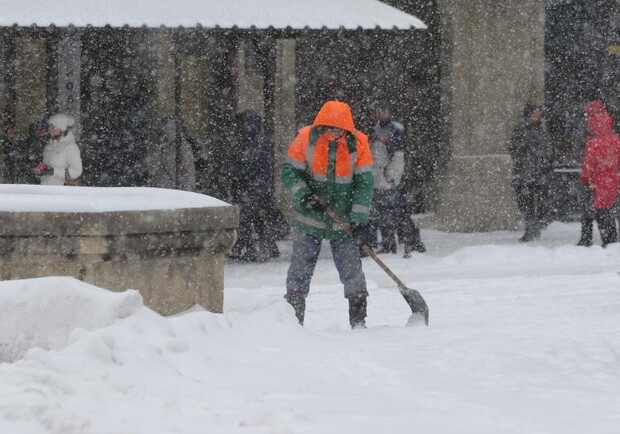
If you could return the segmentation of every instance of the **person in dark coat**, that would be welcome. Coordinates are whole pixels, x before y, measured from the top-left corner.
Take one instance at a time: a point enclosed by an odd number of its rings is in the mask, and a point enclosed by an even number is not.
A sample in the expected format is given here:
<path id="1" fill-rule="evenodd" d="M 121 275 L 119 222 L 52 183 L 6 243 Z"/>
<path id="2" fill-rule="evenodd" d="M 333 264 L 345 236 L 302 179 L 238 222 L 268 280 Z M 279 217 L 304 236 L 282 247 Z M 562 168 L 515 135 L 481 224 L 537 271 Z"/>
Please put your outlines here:
<path id="1" fill-rule="evenodd" d="M 588 103 L 584 108 L 584 114 L 586 119 L 587 137 L 583 157 L 580 181 L 586 188 L 588 201 L 582 219 L 582 233 L 578 246 L 588 246 L 592 244 L 593 221 L 596 220 L 600 231 L 603 247 L 617 241 L 617 230 L 613 212 L 617 198 L 620 181 L 618 172 L 620 168 L 620 139 L 613 131 L 613 121 L 602 101 L 596 100 Z"/>
<path id="2" fill-rule="evenodd" d="M 47 120 L 39 120 L 29 124 L 28 137 L 22 140 L 16 137 L 14 126 L 10 125 L 7 129 L 5 144 L 5 182 L 16 184 L 38 184 L 39 181 L 32 171 L 40 159 L 41 154 L 48 140 L 47 125 Z"/>
<path id="3" fill-rule="evenodd" d="M 238 231 L 238 239 L 229 257 L 230 259 L 247 262 L 262 262 L 279 256 L 279 251 L 269 226 L 274 206 L 274 170 L 275 160 L 273 146 L 263 132 L 263 119 L 256 113 L 249 110 L 238 113 L 236 118 L 238 131 L 232 162 L 232 170 L 231 195 L 232 203 L 240 207 L 240 219 Z"/>
<path id="4" fill-rule="evenodd" d="M 512 184 L 516 194 L 517 204 L 523 216 L 525 227 L 525 234 L 519 239 L 521 243 L 539 239 L 547 217 L 546 209 L 548 198 L 548 192 L 552 171 L 552 148 L 551 139 L 544 120 L 542 106 L 534 102 L 526 103 L 523 113 L 523 118 L 514 130 L 510 144 L 510 152 L 512 160 Z"/>

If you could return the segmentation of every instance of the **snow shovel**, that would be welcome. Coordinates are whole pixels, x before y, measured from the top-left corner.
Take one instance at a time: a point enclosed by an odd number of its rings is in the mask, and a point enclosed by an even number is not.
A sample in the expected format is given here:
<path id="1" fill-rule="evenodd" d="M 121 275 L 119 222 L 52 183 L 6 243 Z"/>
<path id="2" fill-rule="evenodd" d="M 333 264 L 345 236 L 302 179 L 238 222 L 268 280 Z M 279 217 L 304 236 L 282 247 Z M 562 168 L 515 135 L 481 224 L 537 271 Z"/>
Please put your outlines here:
<path id="1" fill-rule="evenodd" d="M 359 245 L 361 249 L 377 263 L 394 281 L 397 285 L 401 294 L 413 312 L 406 325 L 417 325 L 422 319 L 427 327 L 429 323 L 429 309 L 427 304 L 421 294 L 417 290 L 407 287 L 387 266 L 384 262 L 380 260 L 371 247 L 366 244 L 360 242 L 353 234 L 349 225 L 343 222 L 337 214 L 332 209 L 328 207 L 321 198 L 314 194 L 313 199 L 326 207 L 325 211 L 337 224 L 341 225 L 346 233 Z"/>

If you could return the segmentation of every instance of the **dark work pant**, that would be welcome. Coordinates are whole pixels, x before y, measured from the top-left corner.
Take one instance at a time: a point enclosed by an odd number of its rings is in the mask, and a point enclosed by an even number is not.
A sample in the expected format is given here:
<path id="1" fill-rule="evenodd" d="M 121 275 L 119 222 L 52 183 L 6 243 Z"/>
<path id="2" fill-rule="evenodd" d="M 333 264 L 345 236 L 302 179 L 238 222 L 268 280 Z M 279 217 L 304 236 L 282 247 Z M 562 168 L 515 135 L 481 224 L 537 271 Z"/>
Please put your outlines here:
<path id="1" fill-rule="evenodd" d="M 291 263 L 288 270 L 286 282 L 287 293 L 285 298 L 306 297 L 309 291 L 310 282 L 321 250 L 322 239 L 294 228 L 293 233 L 293 249 Z M 334 262 L 339 274 L 340 280 L 344 287 L 344 298 L 359 294 L 368 296 L 358 245 L 349 237 L 342 240 L 329 240 Z"/>

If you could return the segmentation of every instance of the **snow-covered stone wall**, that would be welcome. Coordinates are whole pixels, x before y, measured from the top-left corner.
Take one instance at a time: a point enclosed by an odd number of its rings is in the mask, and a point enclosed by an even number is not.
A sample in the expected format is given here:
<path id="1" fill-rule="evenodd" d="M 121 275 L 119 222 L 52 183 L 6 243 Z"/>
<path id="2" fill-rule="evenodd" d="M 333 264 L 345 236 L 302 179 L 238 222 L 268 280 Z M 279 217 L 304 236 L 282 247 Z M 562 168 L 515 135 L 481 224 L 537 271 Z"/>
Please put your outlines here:
<path id="1" fill-rule="evenodd" d="M 118 188 L 114 189 L 73 187 L 13 186 L 0 187 L 0 195 L 4 199 L 0 207 L 0 275 L 3 280 L 49 276 L 72 276 L 89 283 L 114 290 L 136 289 L 140 292 L 146 305 L 164 315 L 180 312 L 198 304 L 213 312 L 221 312 L 223 305 L 224 254 L 233 246 L 238 220 L 237 208 L 207 196 L 186 192 L 157 189 Z M 23 194 L 8 194 L 18 190 Z"/>

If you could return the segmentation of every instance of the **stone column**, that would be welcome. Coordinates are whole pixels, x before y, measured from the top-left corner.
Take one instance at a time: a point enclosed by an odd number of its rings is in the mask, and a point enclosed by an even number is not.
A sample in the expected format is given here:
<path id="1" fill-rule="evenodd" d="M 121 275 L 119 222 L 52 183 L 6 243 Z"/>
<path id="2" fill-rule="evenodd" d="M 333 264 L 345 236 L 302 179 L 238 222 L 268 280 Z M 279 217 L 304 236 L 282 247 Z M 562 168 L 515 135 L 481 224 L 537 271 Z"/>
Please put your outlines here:
<path id="1" fill-rule="evenodd" d="M 16 38 L 15 47 L 15 124 L 18 137 L 22 138 L 26 136 L 30 123 L 36 120 L 44 118 L 46 113 L 47 95 L 46 56 L 46 40 L 39 38 L 23 36 Z"/>
<path id="2" fill-rule="evenodd" d="M 275 138 L 275 151 L 276 165 L 274 174 L 276 203 L 282 209 L 288 209 L 290 205 L 290 198 L 285 190 L 280 178 L 281 167 L 291 142 L 295 136 L 297 128 L 295 124 L 295 82 L 296 41 L 292 39 L 281 39 L 276 42 L 276 66 L 275 79 L 276 83 L 274 87 L 275 93 L 275 111 L 274 116 Z"/>
<path id="3" fill-rule="evenodd" d="M 442 18 L 442 96 L 446 119 L 446 142 L 449 147 L 450 158 L 440 181 L 435 218 L 431 225 L 443 230 L 458 231 L 483 231 L 514 228 L 518 226 L 520 218 L 510 184 L 511 168 L 508 146 L 512 130 L 518 121 L 525 102 L 534 99 L 542 102 L 544 94 L 544 52 L 545 2 L 538 0 L 517 0 L 509 2 L 498 2 L 494 0 L 440 0 L 440 11 Z"/>
<path id="4" fill-rule="evenodd" d="M 213 131 L 206 127 L 213 116 L 211 109 L 214 97 L 213 93 L 213 55 L 207 51 L 198 55 L 189 55 L 181 57 L 181 116 L 185 123 L 191 137 L 195 138 L 201 143 L 210 143 Z"/>
<path id="5" fill-rule="evenodd" d="M 6 56 L 7 57 L 6 39 L 0 35 L 0 109 L 0 138 L 6 130 L 6 99 L 7 86 L 6 81 L 5 72 L 7 68 Z M 5 143 L 0 139 L 0 183 L 5 182 L 5 168 L 4 161 Z"/>
<path id="6" fill-rule="evenodd" d="M 260 65 L 253 65 L 253 62 L 248 60 L 254 59 L 255 63 L 261 61 L 261 54 L 256 52 L 258 48 L 248 41 L 242 41 L 239 46 L 239 50 L 237 54 L 237 63 L 238 67 L 237 74 L 238 87 L 237 92 L 237 111 L 251 110 L 263 117 L 265 116 L 265 107 L 264 94 L 265 80 L 264 67 L 262 70 Z"/>
<path id="7" fill-rule="evenodd" d="M 153 60 L 156 78 L 155 85 L 155 114 L 158 119 L 162 119 L 174 115 L 175 111 L 175 67 L 173 58 L 172 35 L 167 31 L 159 30 L 154 31 L 150 34 L 149 47 L 152 49 L 150 55 Z"/>
<path id="8" fill-rule="evenodd" d="M 79 32 L 73 32 L 73 33 L 60 39 L 58 46 L 58 111 L 73 116 L 75 120 L 75 124 L 72 130 L 78 142 L 80 141 L 81 129 L 81 106 L 80 102 L 81 90 L 81 41 Z"/>

